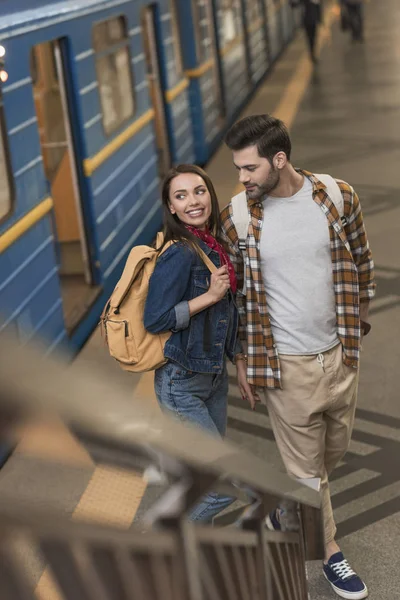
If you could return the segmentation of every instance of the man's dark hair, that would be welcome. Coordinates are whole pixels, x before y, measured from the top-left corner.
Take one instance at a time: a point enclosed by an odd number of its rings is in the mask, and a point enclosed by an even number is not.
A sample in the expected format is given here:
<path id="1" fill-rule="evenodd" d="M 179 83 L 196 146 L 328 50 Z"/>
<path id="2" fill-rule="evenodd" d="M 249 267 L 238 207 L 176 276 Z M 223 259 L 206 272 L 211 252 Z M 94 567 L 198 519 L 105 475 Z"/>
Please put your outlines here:
<path id="1" fill-rule="evenodd" d="M 284 152 L 290 162 L 291 152 L 291 142 L 287 127 L 282 121 L 267 114 L 262 115 L 253 115 L 242 119 L 237 122 L 230 128 L 225 137 L 225 142 L 231 150 L 237 151 L 253 145 L 257 146 L 259 156 L 266 158 L 272 164 L 273 157 L 279 152 Z"/>

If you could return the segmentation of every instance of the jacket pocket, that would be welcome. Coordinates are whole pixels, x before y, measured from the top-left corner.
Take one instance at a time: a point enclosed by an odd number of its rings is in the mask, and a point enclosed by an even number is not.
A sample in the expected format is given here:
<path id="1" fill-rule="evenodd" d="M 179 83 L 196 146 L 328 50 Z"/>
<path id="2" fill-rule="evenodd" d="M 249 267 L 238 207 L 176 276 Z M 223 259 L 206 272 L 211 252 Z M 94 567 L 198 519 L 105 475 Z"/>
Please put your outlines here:
<path id="1" fill-rule="evenodd" d="M 194 283 L 195 289 L 199 291 L 201 294 L 209 290 L 210 284 L 210 279 L 211 275 L 207 276 L 205 274 L 203 278 L 198 276 L 194 278 Z"/>
<path id="2" fill-rule="evenodd" d="M 129 364 L 135 363 L 138 361 L 137 350 L 134 338 L 129 330 L 128 322 L 124 320 L 106 320 L 106 328 L 107 340 L 110 354 L 119 361 Z"/>

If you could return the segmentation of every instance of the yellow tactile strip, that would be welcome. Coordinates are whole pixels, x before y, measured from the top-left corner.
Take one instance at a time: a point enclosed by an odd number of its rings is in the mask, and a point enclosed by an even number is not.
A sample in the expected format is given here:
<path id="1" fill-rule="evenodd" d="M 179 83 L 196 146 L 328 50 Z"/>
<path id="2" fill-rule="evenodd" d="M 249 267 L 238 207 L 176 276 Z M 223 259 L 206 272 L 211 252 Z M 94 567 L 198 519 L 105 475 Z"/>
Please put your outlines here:
<path id="1" fill-rule="evenodd" d="M 78 520 L 91 521 L 125 529 L 129 528 L 133 520 L 146 488 L 146 484 L 142 477 L 129 471 L 101 465 L 96 468 L 89 483 L 74 512 L 72 518 Z M 41 577 L 36 588 L 35 593 L 39 600 L 62 600 L 62 596 L 56 584 L 49 568 L 46 568 Z"/>
<path id="2" fill-rule="evenodd" d="M 73 514 L 73 519 L 97 522 L 112 526 L 125 528 L 130 527 L 146 488 L 146 483 L 141 477 L 131 472 L 101 465 L 97 467 Z"/>

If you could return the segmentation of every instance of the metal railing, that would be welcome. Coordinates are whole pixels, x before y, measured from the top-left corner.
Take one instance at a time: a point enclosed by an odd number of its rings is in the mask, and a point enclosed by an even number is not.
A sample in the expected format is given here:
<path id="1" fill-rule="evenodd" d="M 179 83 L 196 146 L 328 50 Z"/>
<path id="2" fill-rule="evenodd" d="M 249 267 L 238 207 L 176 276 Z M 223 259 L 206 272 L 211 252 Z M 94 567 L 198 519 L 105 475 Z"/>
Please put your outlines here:
<path id="1" fill-rule="evenodd" d="M 25 419 L 55 411 L 87 447 L 95 461 L 141 472 L 151 465 L 161 468 L 168 482 L 164 492 L 145 514 L 146 531 L 131 527 L 128 531 L 96 524 L 72 521 L 57 513 L 42 512 L 17 502 L 0 502 L 0 599 L 5 600 L 33 600 L 35 596 L 27 569 L 15 544 L 15 539 L 28 538 L 48 565 L 59 588 L 58 597 L 66 600 L 304 600 L 308 598 L 305 565 L 306 559 L 323 558 L 323 541 L 319 494 L 268 466 L 265 462 L 232 444 L 211 438 L 200 431 L 157 414 L 148 405 L 135 399 L 107 375 L 76 363 L 68 366 L 60 360 L 47 359 L 35 348 L 21 347 L 3 336 L 0 345 L 0 434 L 4 435 Z M 186 516 L 203 494 L 210 489 L 242 497 L 243 489 L 251 490 L 252 501 L 234 513 L 240 517 L 240 525 L 224 527 L 217 522 L 213 527 L 191 523 Z M 294 531 L 269 532 L 264 525 L 265 517 L 282 500 L 296 502 L 299 517 Z"/>

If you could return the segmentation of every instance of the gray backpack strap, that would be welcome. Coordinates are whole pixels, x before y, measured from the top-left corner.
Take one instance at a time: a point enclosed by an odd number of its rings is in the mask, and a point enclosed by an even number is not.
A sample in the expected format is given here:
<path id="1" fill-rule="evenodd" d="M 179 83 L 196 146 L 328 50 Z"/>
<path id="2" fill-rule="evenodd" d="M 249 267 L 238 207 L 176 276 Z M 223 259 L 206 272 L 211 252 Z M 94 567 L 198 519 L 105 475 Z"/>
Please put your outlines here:
<path id="1" fill-rule="evenodd" d="M 247 202 L 247 198 L 245 190 L 232 198 L 231 202 L 232 206 L 232 218 L 238 235 L 239 243 L 242 240 L 246 241 L 247 239 L 249 222 L 250 218 Z"/>
<path id="2" fill-rule="evenodd" d="M 244 272 L 243 283 L 243 289 L 239 291 L 244 295 L 246 295 L 246 275 L 245 271 L 246 263 L 246 252 L 248 232 L 250 217 L 249 209 L 248 208 L 246 192 L 243 191 L 232 198 L 231 202 L 232 208 L 232 219 L 235 226 L 238 237 L 238 245 L 243 257 Z"/>
<path id="3" fill-rule="evenodd" d="M 343 219 L 344 215 L 344 202 L 342 194 L 340 188 L 338 184 L 334 178 L 327 174 L 314 174 L 314 176 L 322 182 L 326 186 L 328 195 L 329 197 L 335 205 L 341 219 Z"/>

